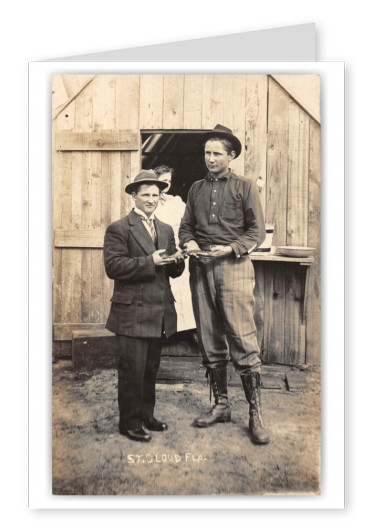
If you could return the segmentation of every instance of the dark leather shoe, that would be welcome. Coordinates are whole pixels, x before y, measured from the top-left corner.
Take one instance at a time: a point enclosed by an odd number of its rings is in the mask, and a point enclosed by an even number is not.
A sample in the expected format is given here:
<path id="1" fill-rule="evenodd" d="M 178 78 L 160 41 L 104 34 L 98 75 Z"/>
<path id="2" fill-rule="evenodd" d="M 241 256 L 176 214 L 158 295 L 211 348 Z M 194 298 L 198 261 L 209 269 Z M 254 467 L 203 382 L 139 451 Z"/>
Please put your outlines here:
<path id="1" fill-rule="evenodd" d="M 152 439 L 151 438 L 150 434 L 146 433 L 143 428 L 138 428 L 134 430 L 128 429 L 119 429 L 120 434 L 126 436 L 130 439 L 140 442 L 148 442 Z"/>
<path id="2" fill-rule="evenodd" d="M 168 425 L 165 423 L 160 421 L 153 417 L 146 419 L 144 419 L 143 424 L 146 429 L 152 431 L 165 431 L 168 429 Z"/>

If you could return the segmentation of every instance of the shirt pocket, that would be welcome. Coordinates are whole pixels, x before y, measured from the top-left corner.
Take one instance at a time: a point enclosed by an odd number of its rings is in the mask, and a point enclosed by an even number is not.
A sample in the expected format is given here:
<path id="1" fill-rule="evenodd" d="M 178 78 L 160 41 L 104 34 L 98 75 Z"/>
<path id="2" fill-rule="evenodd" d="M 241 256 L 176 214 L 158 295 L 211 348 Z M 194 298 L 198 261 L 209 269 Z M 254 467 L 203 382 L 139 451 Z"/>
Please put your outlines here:
<path id="1" fill-rule="evenodd" d="M 224 201 L 221 211 L 221 218 L 225 221 L 230 221 L 239 222 L 243 220 L 243 208 L 241 200 L 237 201 Z"/>

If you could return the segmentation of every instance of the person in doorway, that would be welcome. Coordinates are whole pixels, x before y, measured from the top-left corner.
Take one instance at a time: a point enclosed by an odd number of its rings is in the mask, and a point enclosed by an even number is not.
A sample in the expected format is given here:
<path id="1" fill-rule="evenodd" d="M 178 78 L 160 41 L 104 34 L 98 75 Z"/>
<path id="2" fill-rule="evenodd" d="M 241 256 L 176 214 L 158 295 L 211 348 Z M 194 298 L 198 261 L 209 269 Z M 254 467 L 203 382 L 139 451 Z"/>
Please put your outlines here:
<path id="1" fill-rule="evenodd" d="M 184 269 L 184 261 L 177 251 L 172 228 L 159 220 L 154 215 L 161 193 L 168 185 L 159 180 L 153 171 L 142 170 L 128 186 L 124 190 L 133 197 L 135 206 L 127 216 L 120 220 L 112 223 L 106 230 L 104 241 L 104 262 L 107 276 L 115 281 L 110 313 L 105 327 L 118 335 L 120 350 L 118 376 L 119 432 L 131 439 L 142 442 L 150 442 L 151 436 L 145 429 L 151 431 L 167 431 L 167 424 L 154 418 L 155 396 L 155 383 L 161 356 L 161 339 L 164 334 L 167 338 L 175 332 L 177 319 L 169 279 L 181 275 Z"/>
<path id="2" fill-rule="evenodd" d="M 195 419 L 194 424 L 198 427 L 207 427 L 219 422 L 231 422 L 231 412 L 228 399 L 227 380 L 228 353 L 241 379 L 246 398 L 249 404 L 249 430 L 252 441 L 256 444 L 268 444 L 269 437 L 263 422 L 260 403 L 261 363 L 253 314 L 254 300 L 254 269 L 250 258 L 252 252 L 265 240 L 265 225 L 257 187 L 252 180 L 237 175 L 230 170 L 230 163 L 241 154 L 241 142 L 228 128 L 218 124 L 211 132 L 203 134 L 204 155 L 208 172 L 205 178 L 194 183 L 189 191 L 186 208 L 179 231 L 180 247 L 190 254 L 190 278 L 193 307 L 197 326 L 199 345 L 215 399 L 215 405 L 209 412 Z"/>
<path id="3" fill-rule="evenodd" d="M 161 165 L 153 169 L 160 181 L 167 184 L 166 188 L 162 191 L 158 205 L 156 209 L 155 214 L 160 220 L 172 226 L 176 241 L 178 241 L 178 233 L 180 225 L 185 209 L 185 205 L 180 196 L 174 196 L 168 193 L 171 188 L 171 184 L 174 173 L 174 169 L 165 165 Z M 171 287 L 175 300 L 175 308 L 177 312 L 177 332 L 189 331 L 190 338 L 196 345 L 197 341 L 196 325 L 192 305 L 189 281 L 189 272 L 186 268 L 181 276 L 171 280 Z"/>

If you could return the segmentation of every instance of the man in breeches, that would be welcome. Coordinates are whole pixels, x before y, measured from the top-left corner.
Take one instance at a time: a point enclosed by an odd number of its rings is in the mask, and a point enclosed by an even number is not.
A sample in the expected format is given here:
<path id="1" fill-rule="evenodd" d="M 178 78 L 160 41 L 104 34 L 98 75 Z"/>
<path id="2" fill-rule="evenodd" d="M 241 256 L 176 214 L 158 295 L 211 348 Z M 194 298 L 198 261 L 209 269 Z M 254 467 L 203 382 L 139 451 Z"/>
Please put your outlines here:
<path id="1" fill-rule="evenodd" d="M 215 399 L 215 405 L 209 413 L 194 419 L 197 427 L 207 427 L 219 422 L 230 422 L 231 416 L 227 388 L 227 364 L 230 356 L 236 370 L 240 375 L 246 398 L 249 404 L 249 428 L 252 441 L 257 444 L 265 444 L 270 441 L 263 422 L 260 404 L 261 366 L 256 328 L 253 315 L 254 307 L 254 271 L 250 255 L 265 239 L 264 219 L 256 184 L 249 179 L 235 175 L 229 167 L 232 160 L 239 156 L 242 147 L 238 138 L 226 127 L 217 124 L 213 131 L 204 134 L 205 160 L 208 172 L 205 178 L 194 183 L 189 192 L 186 209 L 179 232 L 180 246 L 190 254 L 190 279 L 193 305 L 201 353 L 208 372 Z"/>

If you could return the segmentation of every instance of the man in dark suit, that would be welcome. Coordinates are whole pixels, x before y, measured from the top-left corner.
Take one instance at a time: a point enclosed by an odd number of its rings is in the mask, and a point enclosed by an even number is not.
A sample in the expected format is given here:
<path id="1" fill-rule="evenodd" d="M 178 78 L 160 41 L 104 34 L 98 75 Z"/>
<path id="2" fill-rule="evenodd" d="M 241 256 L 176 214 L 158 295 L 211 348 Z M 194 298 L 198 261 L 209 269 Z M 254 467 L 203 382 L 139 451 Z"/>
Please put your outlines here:
<path id="1" fill-rule="evenodd" d="M 118 335 L 120 347 L 120 356 L 118 368 L 118 399 L 120 416 L 119 431 L 131 439 L 143 442 L 149 442 L 152 436 L 144 430 L 163 431 L 167 429 L 167 424 L 154 418 L 155 394 L 155 383 L 161 356 L 161 340 L 163 333 L 168 337 L 175 333 L 177 319 L 169 279 L 180 276 L 184 269 L 184 262 L 177 252 L 172 228 L 154 217 L 154 212 L 159 200 L 160 193 L 168 184 L 159 180 L 153 171 L 143 170 L 136 177 L 124 190 L 134 198 L 135 207 L 126 217 L 111 224 L 106 231 L 104 243 L 104 259 L 106 272 L 109 278 L 114 279 L 114 290 L 110 313 L 105 327 Z M 169 258 L 176 253 L 177 257 Z"/>

